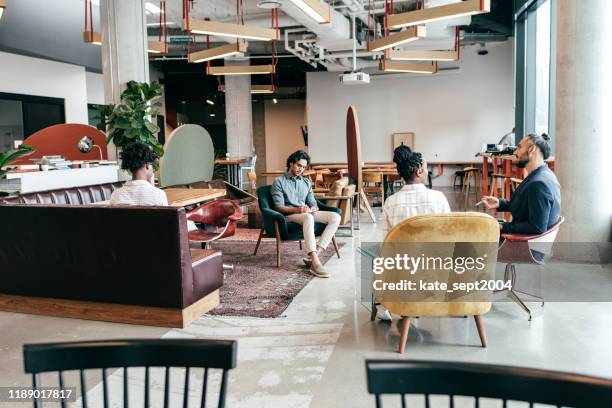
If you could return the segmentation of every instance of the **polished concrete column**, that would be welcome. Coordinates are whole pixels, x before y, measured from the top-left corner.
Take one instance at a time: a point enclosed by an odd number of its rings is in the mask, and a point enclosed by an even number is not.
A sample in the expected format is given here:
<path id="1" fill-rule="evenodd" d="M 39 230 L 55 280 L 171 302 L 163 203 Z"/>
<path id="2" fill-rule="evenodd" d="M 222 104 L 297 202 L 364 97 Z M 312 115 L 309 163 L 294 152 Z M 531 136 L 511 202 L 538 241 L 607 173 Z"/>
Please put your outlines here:
<path id="1" fill-rule="evenodd" d="M 127 81 L 134 80 L 140 82 L 149 82 L 149 68 L 147 48 L 147 32 L 145 10 L 145 0 L 101 0 L 100 7 L 102 46 L 102 65 L 104 84 L 105 104 L 120 103 L 120 94 L 125 88 Z M 109 148 L 109 156 L 117 157 L 115 148 Z"/>
<path id="2" fill-rule="evenodd" d="M 612 215 L 612 119 L 609 106 L 612 93 L 612 54 L 609 49 L 612 36 L 612 2 L 608 0 L 593 0 L 586 2 L 571 0 L 557 0 L 556 113 L 556 172 L 561 185 L 562 199 L 562 213 L 567 221 L 561 228 L 557 241 L 572 242 L 608 242 L 611 237 Z"/>
<path id="3" fill-rule="evenodd" d="M 227 138 L 227 150 L 231 157 L 250 155 L 254 152 L 253 143 L 252 111 L 250 90 L 251 84 L 251 79 L 249 75 L 229 75 L 225 77 L 225 96 L 226 116 Z M 226 60 L 224 65 L 249 65 L 249 61 L 234 61 Z"/>

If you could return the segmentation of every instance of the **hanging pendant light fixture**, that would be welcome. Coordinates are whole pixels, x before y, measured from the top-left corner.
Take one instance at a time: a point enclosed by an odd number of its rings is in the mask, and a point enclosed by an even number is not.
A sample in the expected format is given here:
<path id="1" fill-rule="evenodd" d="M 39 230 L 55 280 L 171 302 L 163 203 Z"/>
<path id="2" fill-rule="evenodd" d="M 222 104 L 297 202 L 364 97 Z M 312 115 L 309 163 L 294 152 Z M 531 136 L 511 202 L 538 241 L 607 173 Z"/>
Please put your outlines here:
<path id="1" fill-rule="evenodd" d="M 272 94 L 276 92 L 278 88 L 274 85 L 251 85 L 250 92 L 252 94 Z M 225 86 L 223 85 L 219 85 L 218 87 L 218 91 L 223 92 L 225 92 Z"/>
<path id="2" fill-rule="evenodd" d="M 229 66 L 211 66 L 208 61 L 206 71 L 208 75 L 260 75 L 271 74 L 273 79 L 276 72 L 275 42 L 279 35 L 278 20 L 278 9 L 271 9 L 272 29 L 269 30 L 273 32 L 272 41 L 272 63 L 268 65 Z M 237 15 L 239 19 L 239 23 L 244 21 L 242 4 L 241 0 L 237 1 Z M 238 24 L 239 26 L 244 27 L 243 25 Z M 209 40 L 207 37 L 207 45 Z"/>
<path id="3" fill-rule="evenodd" d="M 212 66 L 207 68 L 207 74 L 212 75 L 256 75 L 271 74 L 275 72 L 275 65 L 246 65 L 244 66 Z"/>
<path id="4" fill-rule="evenodd" d="M 248 44 L 246 41 L 240 40 L 235 43 L 228 44 L 226 45 L 208 49 L 201 51 L 189 53 L 188 60 L 191 63 L 199 63 L 208 61 L 227 57 L 239 54 L 246 52 Z"/>
<path id="5" fill-rule="evenodd" d="M 100 32 L 95 32 L 93 29 L 93 19 L 92 4 L 92 0 L 85 0 L 85 20 L 83 36 L 83 42 L 97 45 L 101 45 L 101 36 Z"/>
<path id="6" fill-rule="evenodd" d="M 454 50 L 441 51 L 421 50 L 395 50 L 387 49 L 385 52 L 385 58 L 389 60 L 416 61 L 456 61 L 460 59 L 460 30 L 458 25 L 455 31 L 455 45 Z"/>
<path id="7" fill-rule="evenodd" d="M 149 53 L 161 54 L 161 53 L 165 54 L 168 52 L 167 39 L 167 32 L 166 9 L 166 0 L 160 0 L 159 11 L 159 26 L 158 41 L 153 41 L 149 40 L 147 49 Z M 145 3 L 148 5 L 151 3 Z M 154 7 L 156 6 L 150 5 Z"/>
<path id="8" fill-rule="evenodd" d="M 487 13 L 491 11 L 491 0 L 464 0 L 459 2 L 441 6 L 426 8 L 421 8 L 413 11 L 397 14 L 393 14 L 389 15 L 387 23 L 389 28 L 398 28 L 417 25 L 442 20 L 465 16 Z"/>
<path id="9" fill-rule="evenodd" d="M 263 41 L 270 41 L 277 38 L 274 30 L 259 27 L 245 26 L 240 24 L 224 23 L 215 21 L 193 20 L 183 20 L 183 29 L 195 34 L 204 34 L 230 37 Z"/>
<path id="10" fill-rule="evenodd" d="M 384 50 L 396 46 L 418 40 L 418 39 L 426 36 L 426 27 L 424 26 L 409 27 L 407 30 L 396 33 L 392 33 L 388 35 L 369 42 L 368 47 L 368 51 L 372 52 Z"/>
<path id="11" fill-rule="evenodd" d="M 437 62 L 432 62 L 432 65 L 418 64 L 411 64 L 388 61 L 383 58 L 380 63 L 379 68 L 381 71 L 390 72 L 414 73 L 425 74 L 434 74 L 438 72 Z"/>
<path id="12" fill-rule="evenodd" d="M 331 9 L 328 3 L 322 3 L 317 0 L 290 0 L 295 6 L 301 9 L 301 10 L 320 24 L 327 24 L 331 22 Z"/>

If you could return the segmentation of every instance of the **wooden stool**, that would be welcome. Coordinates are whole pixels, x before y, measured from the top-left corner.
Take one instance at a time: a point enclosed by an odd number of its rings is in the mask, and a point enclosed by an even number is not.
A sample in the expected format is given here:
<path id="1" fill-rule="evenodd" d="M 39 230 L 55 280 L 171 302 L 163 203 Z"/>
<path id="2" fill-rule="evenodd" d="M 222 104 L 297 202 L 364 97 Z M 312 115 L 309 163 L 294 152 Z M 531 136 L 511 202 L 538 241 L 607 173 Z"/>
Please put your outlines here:
<path id="1" fill-rule="evenodd" d="M 468 211 L 467 210 L 467 204 L 470 191 L 471 184 L 470 182 L 473 178 L 474 182 L 474 190 L 478 195 L 479 188 L 482 189 L 482 183 L 479 183 L 480 178 L 479 174 L 481 170 L 475 167 L 466 167 L 463 169 L 464 175 L 464 182 L 462 186 L 462 191 L 465 195 L 464 202 L 464 210 Z"/>
<path id="2" fill-rule="evenodd" d="M 509 187 L 508 183 L 512 177 L 508 175 L 497 173 L 492 174 L 491 192 L 491 196 L 503 198 L 507 198 L 507 193 L 509 193 L 512 191 L 507 189 L 507 184 Z M 501 180 L 501 190 L 498 196 L 498 180 Z"/>

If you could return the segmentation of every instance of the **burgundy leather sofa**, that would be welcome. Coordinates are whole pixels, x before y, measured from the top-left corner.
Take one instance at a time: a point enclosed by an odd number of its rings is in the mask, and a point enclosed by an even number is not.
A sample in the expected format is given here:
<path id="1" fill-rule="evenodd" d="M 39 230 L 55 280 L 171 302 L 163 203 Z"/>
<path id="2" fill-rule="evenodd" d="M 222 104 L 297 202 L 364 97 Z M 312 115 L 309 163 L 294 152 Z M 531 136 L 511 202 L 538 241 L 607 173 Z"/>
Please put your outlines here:
<path id="1" fill-rule="evenodd" d="M 91 205 L 97 201 L 109 200 L 111 192 L 121 185 L 117 183 L 28 194 L 18 197 L 0 199 L 0 310 L 27 313 L 170 327 L 182 327 L 219 304 L 219 289 L 223 283 L 222 258 L 220 251 L 189 248 L 185 212 L 183 208 Z"/>

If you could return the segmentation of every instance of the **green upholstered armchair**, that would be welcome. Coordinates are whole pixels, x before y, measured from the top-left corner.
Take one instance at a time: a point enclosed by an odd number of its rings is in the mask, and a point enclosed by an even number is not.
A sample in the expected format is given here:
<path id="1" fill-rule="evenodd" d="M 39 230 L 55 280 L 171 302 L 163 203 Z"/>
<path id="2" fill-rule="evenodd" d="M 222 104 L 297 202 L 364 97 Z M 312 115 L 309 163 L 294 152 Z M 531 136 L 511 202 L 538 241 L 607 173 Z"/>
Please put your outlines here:
<path id="1" fill-rule="evenodd" d="M 277 250 L 277 267 L 280 267 L 280 244 L 284 241 L 299 241 L 301 250 L 302 246 L 300 242 L 304 239 L 302 227 L 299 223 L 287 221 L 284 215 L 274 209 L 271 193 L 271 186 L 267 185 L 258 188 L 257 193 L 260 208 L 263 220 L 263 225 L 255 248 L 254 255 L 256 255 L 262 238 L 275 238 Z M 317 205 L 320 210 L 334 212 L 340 214 L 340 208 L 329 206 L 317 200 Z M 327 224 L 321 223 L 315 223 L 315 236 L 321 235 Z M 340 257 L 338 247 L 334 236 L 332 240 L 337 256 Z"/>

